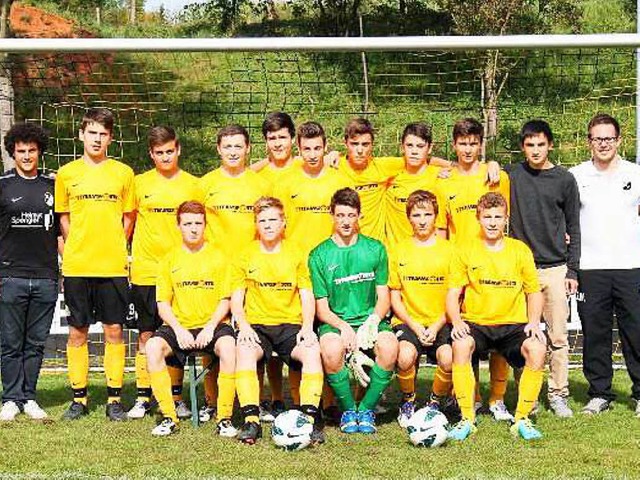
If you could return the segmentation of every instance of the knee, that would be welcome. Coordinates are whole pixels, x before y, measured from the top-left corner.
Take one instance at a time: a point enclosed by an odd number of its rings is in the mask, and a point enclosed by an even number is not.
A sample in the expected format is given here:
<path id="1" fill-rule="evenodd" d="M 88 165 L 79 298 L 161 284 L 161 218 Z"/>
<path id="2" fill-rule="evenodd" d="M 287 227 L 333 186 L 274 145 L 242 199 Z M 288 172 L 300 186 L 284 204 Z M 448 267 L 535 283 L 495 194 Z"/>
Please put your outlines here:
<path id="1" fill-rule="evenodd" d="M 474 340 L 468 336 L 461 339 L 454 341 L 452 347 L 452 359 L 454 363 L 466 363 L 470 361 L 475 345 Z"/>
<path id="2" fill-rule="evenodd" d="M 398 342 L 396 337 L 392 334 L 383 333 L 379 335 L 375 349 L 377 361 L 383 366 L 389 367 L 396 364 L 398 356 Z"/>
<path id="3" fill-rule="evenodd" d="M 450 345 L 443 345 L 436 351 L 436 356 L 438 364 L 443 370 L 448 372 L 451 371 L 453 359 L 453 354 L 452 349 Z"/>
<path id="4" fill-rule="evenodd" d="M 546 345 L 539 341 L 529 338 L 523 342 L 522 347 L 522 352 L 526 359 L 530 359 L 535 362 L 540 362 L 544 363 L 546 352 Z"/>
<path id="5" fill-rule="evenodd" d="M 220 361 L 221 367 L 227 371 L 235 368 L 236 360 L 236 345 L 234 339 L 230 337 L 224 337 L 216 341 L 215 352 Z"/>
<path id="6" fill-rule="evenodd" d="M 73 327 L 69 329 L 68 344 L 73 347 L 79 347 L 84 345 L 87 343 L 88 333 L 88 328 L 73 328 Z"/>
<path id="7" fill-rule="evenodd" d="M 398 357 L 397 362 L 399 370 L 404 371 L 408 370 L 414 366 L 417 359 L 417 352 L 415 348 L 411 343 L 402 341 L 404 342 L 399 342 Z"/>
<path id="8" fill-rule="evenodd" d="M 103 325 L 104 336 L 105 342 L 114 344 L 118 344 L 123 342 L 123 335 L 122 326 L 117 324 L 112 325 Z"/>
<path id="9" fill-rule="evenodd" d="M 138 350 L 142 353 L 144 353 L 146 344 L 152 336 L 154 332 L 148 332 L 144 331 L 146 332 L 140 332 L 138 338 Z"/>
<path id="10" fill-rule="evenodd" d="M 243 345 L 237 344 L 235 351 L 235 360 L 237 368 L 247 369 L 256 366 L 258 359 L 259 361 L 258 354 L 259 349 L 247 345 Z"/>
<path id="11" fill-rule="evenodd" d="M 320 352 L 322 361 L 328 373 L 335 373 L 342 368 L 345 351 L 343 344 L 339 337 L 338 338 L 332 339 L 322 338 L 320 346 Z"/>

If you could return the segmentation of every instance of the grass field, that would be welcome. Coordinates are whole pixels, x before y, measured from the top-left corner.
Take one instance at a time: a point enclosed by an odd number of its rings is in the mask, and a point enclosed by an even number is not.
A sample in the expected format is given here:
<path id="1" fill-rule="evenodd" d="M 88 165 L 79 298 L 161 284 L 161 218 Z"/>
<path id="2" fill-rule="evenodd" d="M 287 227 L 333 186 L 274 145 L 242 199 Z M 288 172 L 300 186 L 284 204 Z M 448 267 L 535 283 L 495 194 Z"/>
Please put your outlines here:
<path id="1" fill-rule="evenodd" d="M 625 371 L 616 372 L 614 389 L 620 397 L 613 410 L 593 418 L 580 416 L 562 421 L 545 411 L 538 416 L 538 424 L 546 436 L 533 444 L 511 438 L 506 424 L 498 424 L 485 415 L 479 418 L 479 432 L 463 444 L 451 444 L 432 450 L 414 448 L 394 419 L 398 392 L 394 385 L 387 403 L 393 412 L 381 418 L 379 433 L 371 436 L 341 434 L 336 428 L 327 428 L 328 442 L 323 446 L 298 452 L 286 452 L 276 449 L 268 436 L 255 446 L 244 446 L 235 441 L 215 436 L 212 423 L 195 430 L 188 421 L 182 423 L 179 433 L 169 438 L 153 439 L 150 434 L 154 419 L 118 424 L 109 423 L 104 416 L 105 389 L 102 376 L 92 374 L 90 393 L 93 407 L 89 417 L 74 423 L 58 421 L 70 397 L 64 374 L 42 374 L 38 397 L 53 419 L 45 423 L 35 423 L 21 416 L 16 422 L 0 424 L 0 478 L 149 478 L 405 478 L 525 478 L 536 477 L 559 478 L 635 478 L 640 476 L 640 419 L 634 418 L 628 391 L 630 383 Z M 576 410 L 586 402 L 586 383 L 580 371 L 570 374 L 574 398 L 572 405 Z M 134 390 L 133 377 L 128 375 L 125 402 L 131 402 Z M 507 399 L 510 409 L 515 405 L 514 387 L 511 383 Z M 420 378 L 421 393 L 428 387 L 430 372 Z"/>

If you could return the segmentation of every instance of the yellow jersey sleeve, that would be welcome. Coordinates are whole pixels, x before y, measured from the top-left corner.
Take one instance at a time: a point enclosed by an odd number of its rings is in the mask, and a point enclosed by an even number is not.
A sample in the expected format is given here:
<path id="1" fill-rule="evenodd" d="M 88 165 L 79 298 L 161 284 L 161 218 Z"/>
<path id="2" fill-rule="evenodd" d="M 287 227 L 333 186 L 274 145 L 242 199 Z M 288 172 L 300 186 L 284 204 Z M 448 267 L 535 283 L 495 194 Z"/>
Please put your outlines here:
<path id="1" fill-rule="evenodd" d="M 541 291 L 541 287 L 539 282 L 539 278 L 535 264 L 533 254 L 529 247 L 526 244 L 522 243 L 520 245 L 522 252 L 521 258 L 523 289 L 526 294 L 535 293 Z"/>
<path id="2" fill-rule="evenodd" d="M 398 269 L 398 245 L 393 245 L 389 250 L 389 281 L 388 285 L 390 289 L 395 290 L 400 290 L 401 286 Z"/>
<path id="3" fill-rule="evenodd" d="M 168 253 L 161 261 L 158 267 L 158 272 L 156 280 L 156 300 L 159 302 L 171 303 L 173 298 L 173 291 L 171 277 L 171 263 L 174 256 Z"/>

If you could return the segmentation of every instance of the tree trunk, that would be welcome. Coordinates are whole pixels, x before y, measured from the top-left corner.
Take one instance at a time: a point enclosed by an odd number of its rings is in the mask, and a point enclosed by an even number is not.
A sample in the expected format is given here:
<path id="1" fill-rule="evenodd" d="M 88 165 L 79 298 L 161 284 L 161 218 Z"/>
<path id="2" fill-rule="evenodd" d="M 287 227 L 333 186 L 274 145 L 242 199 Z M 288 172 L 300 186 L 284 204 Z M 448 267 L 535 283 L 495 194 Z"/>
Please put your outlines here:
<path id="1" fill-rule="evenodd" d="M 11 78 L 11 74 L 8 63 L 8 56 L 7 53 L 0 55 L 0 143 L 3 167 L 5 171 L 14 167 L 14 159 L 6 153 L 4 146 L 4 137 L 14 123 L 14 93 Z M 10 37 L 10 28 L 8 20 L 10 7 L 13 0 L 2 0 L 0 16 L 0 37 L 5 38 Z"/>
<path id="2" fill-rule="evenodd" d="M 489 51 L 486 56 L 482 80 L 483 84 L 483 96 L 482 107 L 485 136 L 486 140 L 495 138 L 497 133 L 498 112 L 497 110 L 498 104 L 497 69 L 498 51 Z"/>
<path id="3" fill-rule="evenodd" d="M 137 4 L 136 0 L 129 0 L 130 2 L 129 9 L 130 7 L 129 18 L 129 24 L 131 25 L 135 25 L 136 23 L 137 9 Z"/>
<path id="4" fill-rule="evenodd" d="M 405 0 L 399 0 L 399 14 L 402 15 L 406 15 L 407 13 L 407 1 Z"/>

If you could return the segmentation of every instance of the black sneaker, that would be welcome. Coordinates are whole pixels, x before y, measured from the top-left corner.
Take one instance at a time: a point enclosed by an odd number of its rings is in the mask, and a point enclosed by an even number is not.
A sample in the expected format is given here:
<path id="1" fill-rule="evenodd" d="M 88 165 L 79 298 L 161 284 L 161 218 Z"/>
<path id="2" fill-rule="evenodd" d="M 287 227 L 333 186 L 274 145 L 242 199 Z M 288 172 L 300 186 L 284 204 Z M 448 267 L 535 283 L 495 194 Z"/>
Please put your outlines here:
<path id="1" fill-rule="evenodd" d="M 121 402 L 112 402 L 106 405 L 106 414 L 107 418 L 111 421 L 127 421 L 127 414 Z"/>
<path id="2" fill-rule="evenodd" d="M 241 427 L 238 433 L 237 438 L 243 443 L 252 445 L 256 443 L 257 439 L 262 438 L 262 428 L 260 424 L 255 422 L 245 422 Z"/>
<path id="3" fill-rule="evenodd" d="M 313 445 L 317 445 L 324 444 L 326 441 L 326 435 L 324 431 L 318 426 L 314 425 L 311 435 L 311 444 Z"/>
<path id="4" fill-rule="evenodd" d="M 271 409 L 271 414 L 273 415 L 274 419 L 280 414 L 285 412 L 286 408 L 284 402 L 279 400 L 276 400 L 272 402 Z"/>
<path id="5" fill-rule="evenodd" d="M 339 426 L 341 421 L 341 417 L 342 413 L 337 406 L 333 405 L 326 408 L 323 412 L 323 416 L 324 420 L 327 425 L 335 426 Z"/>
<path id="6" fill-rule="evenodd" d="M 68 408 L 64 413 L 62 417 L 63 420 L 77 420 L 84 416 L 88 415 L 88 410 L 87 406 L 81 403 L 73 401 Z"/>

